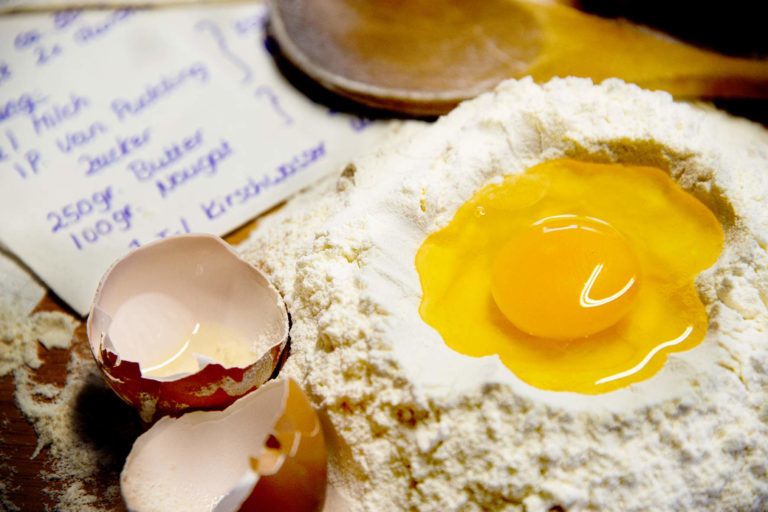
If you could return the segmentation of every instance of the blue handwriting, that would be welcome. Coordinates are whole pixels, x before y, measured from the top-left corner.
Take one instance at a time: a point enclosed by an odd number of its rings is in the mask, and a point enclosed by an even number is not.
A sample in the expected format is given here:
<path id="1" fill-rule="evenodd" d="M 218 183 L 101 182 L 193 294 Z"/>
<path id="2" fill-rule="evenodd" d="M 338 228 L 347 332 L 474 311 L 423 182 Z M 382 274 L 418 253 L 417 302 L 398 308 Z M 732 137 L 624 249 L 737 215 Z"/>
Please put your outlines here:
<path id="1" fill-rule="evenodd" d="M 2 61 L 0 61 L 0 85 L 5 82 L 11 78 L 11 73 L 10 68 L 6 62 Z"/>
<path id="2" fill-rule="evenodd" d="M 36 98 L 29 94 L 22 94 L 17 98 L 6 101 L 4 104 L 0 103 L 0 122 L 4 121 L 20 114 L 25 114 L 30 115 L 34 113 L 40 104 L 45 102 L 47 98 Z"/>
<path id="3" fill-rule="evenodd" d="M 6 129 L 5 134 L 7 139 L 10 143 L 14 151 L 18 151 L 19 147 L 18 141 L 12 131 Z"/>
<path id="4" fill-rule="evenodd" d="M 65 133 L 63 138 L 57 138 L 56 143 L 60 151 L 64 153 L 69 153 L 75 148 L 81 147 L 85 146 L 97 138 L 101 134 L 108 132 L 108 127 L 99 121 L 91 123 L 85 130 L 77 130 Z"/>
<path id="5" fill-rule="evenodd" d="M 6 130 L 5 133 L 6 138 L 10 144 L 11 149 L 15 152 L 18 152 L 19 146 L 15 136 L 10 130 Z M 7 161 L 12 156 L 7 152 L 4 147 L 0 145 L 0 162 Z"/>
<path id="6" fill-rule="evenodd" d="M 82 250 L 89 245 L 95 244 L 104 238 L 116 232 L 125 232 L 131 229 L 133 225 L 133 221 L 136 211 L 131 204 L 126 204 L 122 207 L 104 215 L 90 225 L 80 228 L 69 234 L 70 239 L 78 250 Z"/>
<path id="7" fill-rule="evenodd" d="M 151 179 L 155 174 L 180 160 L 191 151 L 200 146 L 203 140 L 203 134 L 202 129 L 198 129 L 191 135 L 182 139 L 180 142 L 175 142 L 165 147 L 161 156 L 155 159 L 138 159 L 129 163 L 128 168 L 139 181 L 146 181 Z"/>
<path id="8" fill-rule="evenodd" d="M 89 176 L 99 173 L 104 169 L 122 160 L 147 144 L 150 139 L 150 129 L 146 128 L 142 132 L 124 137 L 116 137 L 114 145 L 106 151 L 94 156 L 86 154 L 80 156 L 78 160 L 86 165 L 85 174 Z"/>
<path id="9" fill-rule="evenodd" d="M 37 174 L 41 167 L 42 163 L 42 155 L 37 149 L 30 149 L 26 151 L 22 151 L 18 141 L 12 131 L 5 129 L 5 137 L 9 144 L 12 151 L 21 158 L 21 162 L 15 161 L 11 163 L 12 167 L 21 178 L 25 179 L 31 175 Z M 0 146 L 0 162 L 8 161 L 12 159 L 12 155 L 2 146 Z"/>
<path id="10" fill-rule="evenodd" d="M 131 8 L 125 8 L 116 10 L 109 14 L 106 19 L 98 24 L 92 25 L 86 25 L 80 28 L 75 32 L 74 37 L 75 41 L 82 43 L 87 43 L 105 34 L 116 25 L 130 17 L 136 12 Z"/>
<path id="11" fill-rule="evenodd" d="M 42 34 L 37 30 L 28 30 L 30 31 L 21 32 L 16 35 L 14 39 L 14 47 L 18 50 L 22 50 L 30 47 L 40 41 Z"/>
<path id="12" fill-rule="evenodd" d="M 201 209 L 210 221 L 220 217 L 230 211 L 233 207 L 245 204 L 259 197 L 263 191 L 279 184 L 300 171 L 309 167 L 326 155 L 325 143 L 321 141 L 316 145 L 309 148 L 294 156 L 291 161 L 278 166 L 274 173 L 264 175 L 259 179 L 249 177 L 245 184 L 225 195 L 200 204 Z"/>
<path id="13" fill-rule="evenodd" d="M 155 232 L 153 237 L 156 239 L 162 239 L 170 236 L 190 233 L 192 231 L 186 218 L 180 217 L 178 226 L 170 227 L 165 227 Z M 139 248 L 142 244 L 141 242 L 137 237 L 129 243 L 129 248 Z"/>
<path id="14" fill-rule="evenodd" d="M 55 43 L 49 46 L 44 46 L 41 42 L 43 35 L 37 30 L 28 30 L 30 31 L 21 32 L 16 35 L 14 39 L 14 46 L 18 51 L 23 51 L 34 46 L 34 52 L 36 56 L 36 65 L 44 65 L 54 58 L 62 54 L 63 49 L 60 45 Z"/>
<path id="15" fill-rule="evenodd" d="M 367 128 L 374 123 L 374 120 L 370 118 L 352 115 L 347 116 L 349 125 L 352 130 L 356 132 L 362 132 Z M 341 113 L 333 109 L 328 109 L 328 115 L 332 117 L 336 116 Z"/>
<path id="16" fill-rule="evenodd" d="M 54 44 L 49 47 L 39 46 L 34 49 L 34 52 L 37 58 L 36 63 L 38 65 L 45 65 L 54 58 L 61 55 L 63 51 L 62 47 L 58 44 Z"/>
<path id="17" fill-rule="evenodd" d="M 260 10 L 246 17 L 234 21 L 234 25 L 235 31 L 240 35 L 245 35 L 254 32 L 261 32 L 267 24 L 268 16 L 264 10 L 260 8 Z"/>
<path id="18" fill-rule="evenodd" d="M 144 92 L 132 100 L 117 98 L 111 102 L 111 108 L 118 120 L 123 121 L 130 116 L 134 116 L 139 114 L 162 98 L 173 92 L 184 84 L 192 80 L 196 80 L 200 83 L 206 83 L 209 77 L 209 72 L 206 66 L 202 63 L 195 63 L 172 75 L 168 76 L 163 76 L 159 82 L 152 84 L 146 84 Z"/>
<path id="19" fill-rule="evenodd" d="M 257 88 L 255 92 L 256 97 L 261 96 L 266 98 L 272 109 L 282 120 L 285 125 L 288 126 L 292 125 L 294 120 L 283 108 L 278 97 L 269 86 L 264 85 Z"/>
<path id="20" fill-rule="evenodd" d="M 35 133 L 39 135 L 46 131 L 54 129 L 63 122 L 76 118 L 82 111 L 90 105 L 90 100 L 85 97 L 70 93 L 70 97 L 68 102 L 63 104 L 55 104 L 50 108 L 35 115 L 30 111 L 30 120 Z"/>
<path id="21" fill-rule="evenodd" d="M 355 132 L 359 132 L 363 131 L 368 127 L 373 124 L 374 120 L 369 118 L 362 117 L 356 116 L 352 116 L 349 122 L 351 127 Z"/>
<path id="22" fill-rule="evenodd" d="M 252 79 L 252 75 L 251 68 L 239 57 L 230 49 L 223 33 L 217 24 L 208 20 L 201 20 L 196 25 L 196 30 L 208 30 L 215 41 L 222 55 L 229 60 L 242 71 L 243 75 L 240 83 L 249 83 Z"/>
<path id="23" fill-rule="evenodd" d="M 82 13 L 82 9 L 69 9 L 67 10 L 57 11 L 53 13 L 53 23 L 56 29 L 61 30 L 66 28 L 72 24 L 75 20 L 79 18 Z"/>
<path id="24" fill-rule="evenodd" d="M 47 213 L 46 219 L 53 223 L 51 230 L 53 233 L 72 226 L 76 224 L 82 219 L 94 214 L 110 212 L 114 195 L 112 186 L 107 186 L 106 188 L 98 190 L 88 196 L 79 199 Z"/>
<path id="25" fill-rule="evenodd" d="M 232 155 L 232 150 L 228 142 L 222 140 L 219 146 L 212 149 L 202 156 L 189 166 L 172 172 L 158 179 L 155 183 L 160 195 L 164 198 L 178 187 L 201 175 L 210 176 L 214 176 L 219 170 L 220 163 L 228 158 Z"/>
<path id="26" fill-rule="evenodd" d="M 16 162 L 12 165 L 17 174 L 22 178 L 26 179 L 31 175 L 37 175 L 42 165 L 42 155 L 37 149 L 31 149 L 24 152 L 22 162 Z"/>
<path id="27" fill-rule="evenodd" d="M 26 163 L 26 169 L 30 170 L 33 174 L 37 174 L 42 164 L 42 160 L 40 152 L 35 149 L 30 149 L 24 153 L 24 159 Z M 21 164 L 15 164 L 15 168 L 18 174 L 23 178 L 27 177 L 25 166 Z"/>

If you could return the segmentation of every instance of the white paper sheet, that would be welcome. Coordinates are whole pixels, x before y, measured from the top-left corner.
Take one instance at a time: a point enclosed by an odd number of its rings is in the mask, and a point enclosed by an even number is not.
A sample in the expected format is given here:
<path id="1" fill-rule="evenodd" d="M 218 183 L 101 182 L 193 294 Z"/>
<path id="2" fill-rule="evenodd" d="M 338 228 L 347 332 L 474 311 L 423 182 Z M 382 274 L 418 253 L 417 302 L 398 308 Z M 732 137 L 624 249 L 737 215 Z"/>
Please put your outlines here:
<path id="1" fill-rule="evenodd" d="M 103 9 L 133 7 L 140 8 L 163 8 L 207 4 L 216 5 L 242 3 L 249 3 L 253 5 L 261 0 L 0 0 L 0 13 L 35 12 L 75 9 Z"/>
<path id="2" fill-rule="evenodd" d="M 38 283 L 22 266 L 0 248 L 0 308 L 7 307 L 22 314 L 29 314 L 45 295 L 45 288 Z"/>
<path id="3" fill-rule="evenodd" d="M 308 100 L 289 85 L 277 70 L 261 39 L 267 9 L 260 5 L 233 4 L 219 7 L 149 11 L 119 10 L 0 17 L 0 242 L 18 255 L 62 298 L 81 314 L 86 313 L 98 280 L 110 263 L 133 247 L 174 233 L 201 232 L 224 234 L 327 173 L 336 171 L 354 154 L 375 143 L 384 124 L 337 114 Z"/>

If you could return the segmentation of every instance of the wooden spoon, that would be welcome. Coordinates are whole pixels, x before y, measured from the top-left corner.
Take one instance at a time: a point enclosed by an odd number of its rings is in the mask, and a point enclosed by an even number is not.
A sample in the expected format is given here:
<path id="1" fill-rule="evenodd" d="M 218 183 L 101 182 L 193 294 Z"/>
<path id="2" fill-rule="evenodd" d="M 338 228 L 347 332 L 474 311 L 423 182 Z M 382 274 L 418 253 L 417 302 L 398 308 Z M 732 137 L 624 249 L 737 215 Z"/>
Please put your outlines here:
<path id="1" fill-rule="evenodd" d="M 369 105 L 415 114 L 440 114 L 448 111 L 459 102 L 490 89 L 504 79 L 531 76 L 540 83 L 556 76 L 590 77 L 597 82 L 615 76 L 649 89 L 663 89 L 679 97 L 768 97 L 768 61 L 730 57 L 696 48 L 625 21 L 606 19 L 584 13 L 565 5 L 524 0 L 486 0 L 479 2 L 457 0 L 271 0 L 271 28 L 283 52 L 291 62 L 325 87 Z"/>

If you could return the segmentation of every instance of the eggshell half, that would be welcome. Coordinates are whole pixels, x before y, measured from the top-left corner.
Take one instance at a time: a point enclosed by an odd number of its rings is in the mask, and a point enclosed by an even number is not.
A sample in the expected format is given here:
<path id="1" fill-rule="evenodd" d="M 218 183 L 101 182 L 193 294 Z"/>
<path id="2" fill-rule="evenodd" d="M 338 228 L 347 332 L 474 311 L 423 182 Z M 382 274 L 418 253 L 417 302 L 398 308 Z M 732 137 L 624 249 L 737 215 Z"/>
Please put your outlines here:
<path id="1" fill-rule="evenodd" d="M 320 422 L 308 399 L 294 381 L 281 379 L 269 383 L 239 400 L 223 411 L 199 411 L 187 413 L 179 418 L 164 417 L 136 440 L 121 475 L 121 490 L 128 510 L 140 512 L 182 510 L 190 512 L 251 510 L 293 512 L 321 511 L 325 498 L 327 475 L 326 449 Z"/>
<path id="2" fill-rule="evenodd" d="M 288 341 L 289 321 L 287 310 L 279 293 L 260 271 L 240 258 L 231 247 L 218 237 L 200 234 L 168 238 L 139 248 L 115 263 L 106 273 L 97 290 L 87 324 L 88 337 L 93 355 L 107 382 L 122 399 L 138 408 L 143 421 L 150 422 L 164 415 L 176 414 L 189 409 L 222 409 L 262 384 L 271 376 Z M 227 367 L 211 358 L 197 355 L 198 366 L 195 370 L 162 377 L 151 377 L 142 372 L 142 365 L 163 350 L 169 350 L 195 322 L 214 322 L 240 334 L 250 353 Z M 130 308 L 129 314 L 120 314 L 121 308 Z"/>

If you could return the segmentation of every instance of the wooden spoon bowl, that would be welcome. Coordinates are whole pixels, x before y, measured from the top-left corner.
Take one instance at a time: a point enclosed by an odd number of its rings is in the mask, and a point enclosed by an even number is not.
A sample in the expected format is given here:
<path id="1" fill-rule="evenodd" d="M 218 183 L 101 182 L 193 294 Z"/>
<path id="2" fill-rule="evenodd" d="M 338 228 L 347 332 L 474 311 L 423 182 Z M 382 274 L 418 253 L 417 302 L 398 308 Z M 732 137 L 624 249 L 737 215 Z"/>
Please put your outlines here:
<path id="1" fill-rule="evenodd" d="M 614 76 L 651 89 L 664 89 L 680 97 L 768 97 L 768 62 L 729 57 L 702 50 L 620 20 L 606 20 L 563 5 L 522 0 L 486 0 L 478 3 L 459 0 L 271 0 L 271 28 L 285 56 L 298 68 L 327 88 L 367 105 L 414 114 L 442 114 L 460 102 L 486 91 L 505 79 L 530 75 L 540 83 L 556 76 L 586 76 L 598 81 Z"/>

